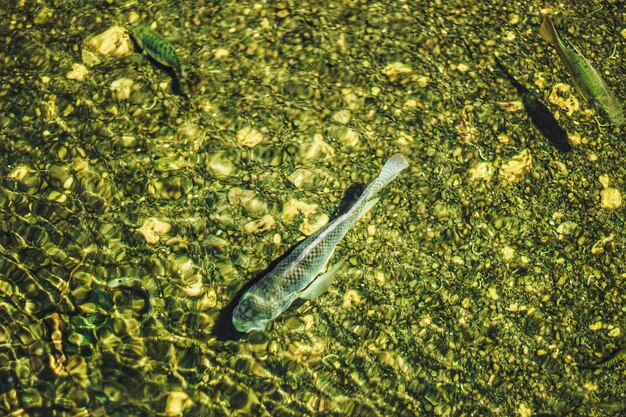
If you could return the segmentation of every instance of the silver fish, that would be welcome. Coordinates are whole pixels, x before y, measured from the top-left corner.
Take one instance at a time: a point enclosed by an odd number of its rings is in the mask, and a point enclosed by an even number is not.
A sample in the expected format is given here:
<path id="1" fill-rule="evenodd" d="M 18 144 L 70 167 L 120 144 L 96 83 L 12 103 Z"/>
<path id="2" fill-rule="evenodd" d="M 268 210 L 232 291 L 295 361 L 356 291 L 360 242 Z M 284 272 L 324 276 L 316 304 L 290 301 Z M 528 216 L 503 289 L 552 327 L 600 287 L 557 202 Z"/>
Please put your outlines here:
<path id="1" fill-rule="evenodd" d="M 264 330 L 268 323 L 288 308 L 297 298 L 312 299 L 326 291 L 332 282 L 332 279 L 341 266 L 341 261 L 330 267 L 321 275 L 333 254 L 337 245 L 357 220 L 370 210 L 379 201 L 377 194 L 402 171 L 408 167 L 408 162 L 402 154 L 395 154 L 386 162 L 379 175 L 364 191 L 350 209 L 304 240 L 284 259 L 272 270 L 244 293 L 234 311 L 232 321 L 235 328 L 240 332 L 259 331 Z"/>

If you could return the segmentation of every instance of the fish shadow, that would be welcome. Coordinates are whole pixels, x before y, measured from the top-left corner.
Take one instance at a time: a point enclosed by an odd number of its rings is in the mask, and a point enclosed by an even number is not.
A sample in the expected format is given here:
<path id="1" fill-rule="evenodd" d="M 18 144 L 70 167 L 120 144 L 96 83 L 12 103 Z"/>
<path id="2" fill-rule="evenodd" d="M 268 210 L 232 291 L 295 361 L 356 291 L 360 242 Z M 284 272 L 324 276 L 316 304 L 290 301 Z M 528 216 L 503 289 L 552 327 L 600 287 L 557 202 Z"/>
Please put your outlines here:
<path id="1" fill-rule="evenodd" d="M 494 56 L 496 65 L 517 91 L 518 95 L 521 99 L 525 110 L 533 124 L 552 146 L 562 153 L 566 153 L 571 151 L 572 147 L 569 141 L 567 133 L 560 125 L 553 114 L 543 102 L 531 91 L 519 82 L 507 69 L 497 56 Z"/>
<path id="2" fill-rule="evenodd" d="M 232 301 L 220 310 L 211 334 L 220 341 L 233 340 L 238 340 L 244 337 L 245 333 L 240 332 L 236 330 L 232 322 L 232 317 L 234 310 L 245 292 L 259 281 L 272 270 L 298 246 L 303 241 L 299 241 L 293 245 L 282 255 L 270 263 L 268 267 L 256 274 L 254 278 L 246 283 L 236 294 Z M 340 203 L 337 208 L 333 213 L 330 222 L 347 211 L 356 201 L 360 196 L 365 188 L 364 184 L 353 184 L 345 192 Z M 289 309 L 296 309 L 303 304 L 307 300 L 296 299 Z"/>

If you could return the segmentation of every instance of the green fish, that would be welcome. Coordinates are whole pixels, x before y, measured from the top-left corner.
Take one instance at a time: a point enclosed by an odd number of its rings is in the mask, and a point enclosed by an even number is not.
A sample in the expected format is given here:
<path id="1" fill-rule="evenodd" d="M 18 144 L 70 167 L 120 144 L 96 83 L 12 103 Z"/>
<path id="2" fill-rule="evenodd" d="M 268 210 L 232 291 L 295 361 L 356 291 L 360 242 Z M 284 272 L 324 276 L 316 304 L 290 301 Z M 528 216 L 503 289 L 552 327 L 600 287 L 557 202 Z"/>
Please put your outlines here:
<path id="1" fill-rule="evenodd" d="M 243 294 L 233 313 L 232 321 L 235 328 L 240 332 L 259 331 L 264 330 L 268 323 L 282 313 L 298 298 L 311 299 L 323 293 L 330 285 L 334 276 L 342 264 L 341 260 L 330 267 L 322 274 L 334 252 L 337 245 L 358 219 L 370 210 L 379 200 L 377 194 L 402 171 L 408 167 L 408 162 L 402 154 L 395 154 L 386 162 L 379 175 L 364 191 L 356 202 L 344 213 L 304 240 L 286 257 L 281 261 L 266 275 Z"/>
<path id="2" fill-rule="evenodd" d="M 590 64 L 577 47 L 576 47 L 565 37 L 560 38 L 549 16 L 545 15 L 539 30 L 539 34 L 543 39 L 552 44 L 566 65 L 573 78 L 576 87 L 585 98 L 606 114 L 611 122 L 616 125 L 620 125 L 624 123 L 625 119 L 621 103 L 617 100 L 604 81 L 597 70 Z"/>
<path id="3" fill-rule="evenodd" d="M 185 79 L 186 75 L 185 70 L 180 59 L 173 48 L 170 43 L 166 41 L 163 37 L 151 29 L 150 24 L 143 23 L 136 26 L 132 27 L 130 31 L 138 45 L 146 54 L 159 63 L 174 70 L 180 79 Z"/>

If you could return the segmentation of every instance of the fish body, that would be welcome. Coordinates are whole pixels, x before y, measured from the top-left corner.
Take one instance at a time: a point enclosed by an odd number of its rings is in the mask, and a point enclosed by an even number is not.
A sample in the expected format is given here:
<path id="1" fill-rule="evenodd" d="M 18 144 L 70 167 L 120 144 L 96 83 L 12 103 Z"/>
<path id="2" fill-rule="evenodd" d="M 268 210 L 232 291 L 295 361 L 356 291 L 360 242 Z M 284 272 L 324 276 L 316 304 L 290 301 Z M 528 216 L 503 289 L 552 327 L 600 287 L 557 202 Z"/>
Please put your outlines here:
<path id="1" fill-rule="evenodd" d="M 605 112 L 611 122 L 617 125 L 623 124 L 625 119 L 621 103 L 617 100 L 604 81 L 597 70 L 590 64 L 577 47 L 576 47 L 565 37 L 561 38 L 557 33 L 555 28 L 549 16 L 545 15 L 539 30 L 539 33 L 542 38 L 553 45 L 559 55 L 566 65 L 573 78 L 576 87 L 583 96 L 594 104 L 599 109 Z"/>
<path id="2" fill-rule="evenodd" d="M 330 284 L 333 276 L 339 268 L 340 263 L 333 265 L 325 274 L 320 275 L 332 256 L 337 245 L 358 219 L 370 210 L 378 201 L 377 194 L 403 170 L 409 166 L 406 158 L 400 154 L 395 154 L 387 161 L 378 177 L 367 187 L 357 201 L 344 213 L 300 243 L 297 247 L 272 270 L 243 294 L 233 313 L 233 325 L 239 332 L 259 331 L 265 329 L 266 325 L 284 311 L 298 298 L 311 299 L 325 291 Z"/>
<path id="3" fill-rule="evenodd" d="M 170 43 L 166 41 L 163 37 L 151 29 L 149 24 L 145 23 L 133 27 L 131 30 L 132 35 L 139 46 L 146 54 L 156 61 L 165 66 L 172 68 L 176 73 L 179 78 L 183 79 L 186 77 L 185 70 L 180 59 L 173 48 Z"/>

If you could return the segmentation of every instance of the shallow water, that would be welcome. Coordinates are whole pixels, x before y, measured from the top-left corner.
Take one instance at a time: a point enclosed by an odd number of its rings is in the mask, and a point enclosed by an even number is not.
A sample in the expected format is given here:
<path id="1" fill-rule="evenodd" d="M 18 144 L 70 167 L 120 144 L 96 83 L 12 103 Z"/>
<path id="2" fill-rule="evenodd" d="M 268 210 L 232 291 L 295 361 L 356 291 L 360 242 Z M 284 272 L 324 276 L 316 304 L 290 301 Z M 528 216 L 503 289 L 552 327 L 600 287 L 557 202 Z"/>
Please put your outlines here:
<path id="1" fill-rule="evenodd" d="M 588 369 L 626 346 L 626 273 L 623 194 L 625 173 L 623 130 L 611 126 L 576 93 L 554 50 L 537 36 L 542 3 L 478 2 L 154 2 L 147 8 L 134 1 L 111 1 L 99 12 L 89 2 L 25 1 L 0 7 L 0 307 L 0 415 L 65 416 L 191 416 L 262 415 L 449 416 L 618 416 L 626 408 L 624 359 L 598 369 Z M 361 185 L 372 181 L 387 158 L 399 151 L 412 163 L 381 195 L 381 201 L 339 244 L 335 256 L 346 260 L 333 287 L 320 298 L 295 305 L 259 333 L 237 335 L 229 321 L 236 297 L 294 245 L 330 220 Z M 554 8 L 554 22 L 600 70 L 617 96 L 623 98 L 626 15 L 616 4 L 585 1 L 571 9 Z M 114 53 L 99 54 L 89 41 L 109 28 L 156 21 L 155 30 L 170 42 L 186 68 L 186 80 L 140 52 L 123 31 Z M 533 126 L 514 87 L 493 61 L 494 53 L 514 78 L 542 100 L 568 134 L 573 150 L 563 154 Z"/>

